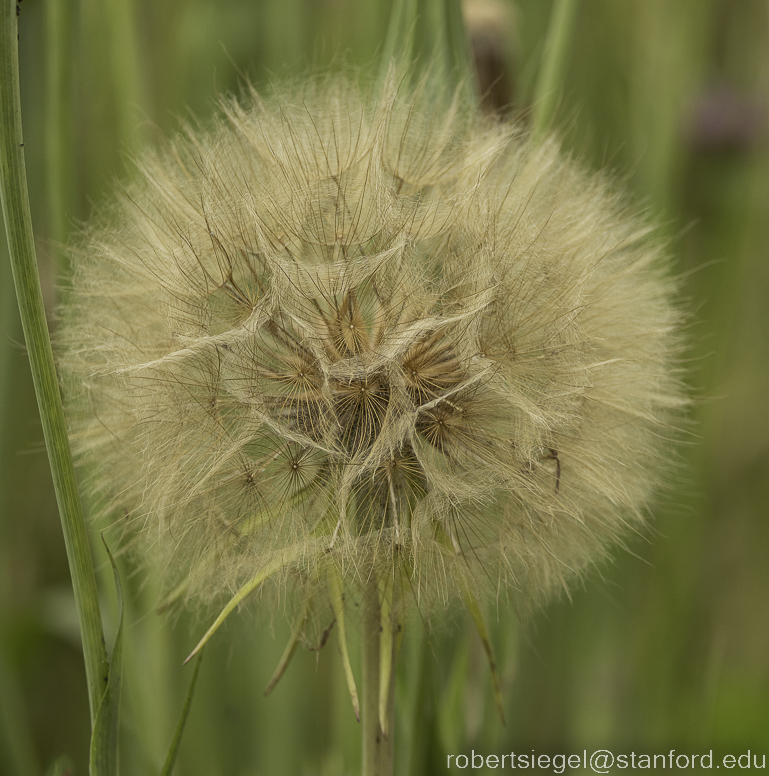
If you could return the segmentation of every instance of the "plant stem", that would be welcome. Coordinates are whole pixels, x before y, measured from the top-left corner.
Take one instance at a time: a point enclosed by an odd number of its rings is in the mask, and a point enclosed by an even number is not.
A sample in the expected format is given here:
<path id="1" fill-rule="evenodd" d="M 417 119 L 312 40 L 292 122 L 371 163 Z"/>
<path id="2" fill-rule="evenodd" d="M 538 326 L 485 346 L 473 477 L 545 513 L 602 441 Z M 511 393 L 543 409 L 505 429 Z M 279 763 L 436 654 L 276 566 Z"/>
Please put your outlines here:
<path id="1" fill-rule="evenodd" d="M 555 113 L 557 101 L 560 96 L 576 14 L 577 0 L 556 0 L 552 12 L 543 52 L 543 57 L 534 93 L 532 123 L 532 136 L 539 139 L 549 127 Z"/>
<path id="2" fill-rule="evenodd" d="M 45 102 L 46 112 L 44 141 L 49 211 L 49 232 L 57 244 L 65 241 L 67 232 L 66 195 L 70 170 L 66 151 L 68 144 L 70 126 L 68 120 L 67 105 L 72 102 L 65 97 L 69 94 L 70 70 L 70 59 L 68 55 L 73 11 L 71 4 L 57 0 L 45 0 L 46 79 Z M 59 263 L 61 251 L 56 250 Z"/>
<path id="3" fill-rule="evenodd" d="M 21 126 L 16 3 L 5 0 L 0 15 L 0 193 L 15 286 L 36 395 L 59 508 L 81 630 L 92 722 L 107 685 L 108 664 L 98 601 L 94 568 L 73 467 L 37 269 L 27 187 Z"/>
<path id="4" fill-rule="evenodd" d="M 392 64 L 398 67 L 408 68 L 417 63 L 414 75 L 430 71 L 437 84 L 444 84 L 450 91 L 460 89 L 468 104 L 478 104 L 478 88 L 467 36 L 462 17 L 461 0 L 394 0 L 382 54 L 380 69 L 380 80 L 384 80 Z"/>
<path id="5" fill-rule="evenodd" d="M 394 704 L 394 687 L 395 675 L 394 664 L 390 676 L 390 684 L 388 696 L 388 725 L 389 733 L 386 738 L 381 729 L 379 720 L 380 640 L 382 623 L 379 587 L 376 575 L 373 571 L 371 577 L 364 586 L 362 597 L 362 698 L 361 713 L 362 735 L 362 776 L 393 776 Z M 395 650 L 395 639 L 393 639 L 393 650 Z"/>

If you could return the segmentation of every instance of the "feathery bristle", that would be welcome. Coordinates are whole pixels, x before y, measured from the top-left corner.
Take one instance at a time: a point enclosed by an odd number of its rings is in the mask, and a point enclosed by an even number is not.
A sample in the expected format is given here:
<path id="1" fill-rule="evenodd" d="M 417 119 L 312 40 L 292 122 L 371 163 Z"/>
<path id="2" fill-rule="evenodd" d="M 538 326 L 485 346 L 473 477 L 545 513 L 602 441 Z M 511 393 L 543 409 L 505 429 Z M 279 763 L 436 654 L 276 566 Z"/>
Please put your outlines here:
<path id="1" fill-rule="evenodd" d="M 71 253 L 75 276 L 61 308 L 59 343 L 77 449 L 92 471 L 91 485 L 104 513 L 118 523 L 126 513 L 136 528 L 125 535 L 164 568 L 169 588 L 184 587 L 186 599 L 213 600 L 236 588 L 290 547 L 285 573 L 323 586 L 321 568 L 335 563 L 349 586 L 370 572 L 371 563 L 391 570 L 400 558 L 419 600 L 450 599 L 468 576 L 479 585 L 512 585 L 526 601 L 539 600 L 580 573 L 628 531 L 639 526 L 666 460 L 670 424 L 684 403 L 676 374 L 680 321 L 661 251 L 607 183 L 564 158 L 553 141 L 533 146 L 515 127 L 490 122 L 455 99 L 441 103 L 424 85 L 411 92 L 391 80 L 375 98 L 341 76 L 224 106 L 224 117 L 210 134 L 192 130 L 160 154 L 143 160 L 139 177 Z"/>

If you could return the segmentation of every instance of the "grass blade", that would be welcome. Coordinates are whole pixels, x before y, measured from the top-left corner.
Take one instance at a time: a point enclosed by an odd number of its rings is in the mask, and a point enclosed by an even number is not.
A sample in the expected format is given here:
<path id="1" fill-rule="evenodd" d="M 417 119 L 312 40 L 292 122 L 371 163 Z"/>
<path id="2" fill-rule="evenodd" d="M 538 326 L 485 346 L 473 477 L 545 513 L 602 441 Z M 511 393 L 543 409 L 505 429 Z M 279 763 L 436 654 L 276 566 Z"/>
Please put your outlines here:
<path id="1" fill-rule="evenodd" d="M 551 12 L 551 18 L 543 53 L 543 58 L 535 89 L 532 120 L 532 136 L 541 137 L 549 128 L 556 110 L 557 102 L 560 97 L 567 63 L 567 57 L 573 32 L 578 0 L 557 0 Z"/>
<path id="2" fill-rule="evenodd" d="M 110 663 L 107 686 L 97 712 L 93 727 L 90 752 L 90 766 L 89 771 L 91 776 L 118 776 L 118 743 L 120 703 L 122 684 L 122 666 L 124 612 L 122 588 L 118 570 L 113 557 L 105 541 L 104 543 L 114 575 L 118 607 L 118 626 Z"/>
<path id="3" fill-rule="evenodd" d="M 360 704 L 355 680 L 350 661 L 347 642 L 344 609 L 343 586 L 341 576 L 335 567 L 331 567 L 329 571 L 329 587 L 332 607 L 337 623 L 339 638 L 339 649 L 341 654 L 347 685 L 356 719 L 360 723 Z"/>
<path id="4" fill-rule="evenodd" d="M 381 625 L 379 658 L 380 662 L 379 685 L 379 719 L 380 727 L 385 737 L 390 737 L 388 708 L 390 701 L 390 689 L 394 658 L 393 639 L 393 602 L 394 584 L 393 580 L 386 578 L 380 582 L 381 589 Z"/>
<path id="5" fill-rule="evenodd" d="M 18 61 L 18 31 L 15 2 L 4 2 L 0 14 L 0 195 L 16 292 L 41 420 L 61 520 L 81 631 L 92 724 L 107 684 L 108 663 L 98 600 L 95 573 L 73 466 L 38 274 L 29 204 L 22 137 Z"/>
<path id="6" fill-rule="evenodd" d="M 463 598 L 465 604 L 471 615 L 488 660 L 491 674 L 493 691 L 498 714 L 502 723 L 506 725 L 504 711 L 501 684 L 494 649 L 477 600 L 472 592 L 466 587 Z"/>
<path id="7" fill-rule="evenodd" d="M 170 776 L 173 770 L 181 740 L 193 698 L 202 659 L 202 652 L 200 652 L 196 661 L 193 673 L 185 700 L 167 755 L 161 775 L 162 776 Z"/>
<path id="8" fill-rule="evenodd" d="M 264 692 L 265 696 L 268 696 L 282 677 L 292 658 L 298 644 L 298 640 L 302 630 L 306 622 L 309 605 L 309 599 L 305 603 L 292 631 L 290 638 L 284 651 L 277 667 L 266 687 Z"/>
<path id="9" fill-rule="evenodd" d="M 244 599 L 264 582 L 283 568 L 292 560 L 292 554 L 281 554 L 256 573 L 248 582 L 244 584 L 230 600 L 184 662 L 185 665 L 202 649 L 231 613 Z M 294 555 L 299 555 L 299 550 L 295 549 Z"/>

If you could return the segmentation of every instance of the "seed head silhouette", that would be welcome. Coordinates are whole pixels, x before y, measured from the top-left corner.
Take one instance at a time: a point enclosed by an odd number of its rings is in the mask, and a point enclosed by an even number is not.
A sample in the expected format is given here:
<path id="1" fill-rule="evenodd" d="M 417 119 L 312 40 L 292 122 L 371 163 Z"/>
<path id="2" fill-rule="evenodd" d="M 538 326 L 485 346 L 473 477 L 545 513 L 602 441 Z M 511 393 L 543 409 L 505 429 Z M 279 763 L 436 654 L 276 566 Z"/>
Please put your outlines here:
<path id="1" fill-rule="evenodd" d="M 97 508 L 115 523 L 128 523 L 125 542 L 162 569 L 168 589 L 188 602 L 212 603 L 260 576 L 295 582 L 309 594 L 329 595 L 329 574 L 352 590 L 371 575 L 397 575 L 424 606 L 451 600 L 465 586 L 476 592 L 508 589 L 527 606 L 571 582 L 622 537 L 643 525 L 649 501 L 670 458 L 666 438 L 683 401 L 677 375 L 680 320 L 664 256 L 644 220 L 634 215 L 611 183 L 566 158 L 552 141 L 534 144 L 517 127 L 492 122 L 454 97 L 437 96 L 427 83 L 407 88 L 390 81 L 375 95 L 342 76 L 288 86 L 273 96 L 226 102 L 213 130 L 193 129 L 139 164 L 139 174 L 88 229 L 71 256 L 75 274 L 62 306 L 59 345 L 75 440 Z"/>

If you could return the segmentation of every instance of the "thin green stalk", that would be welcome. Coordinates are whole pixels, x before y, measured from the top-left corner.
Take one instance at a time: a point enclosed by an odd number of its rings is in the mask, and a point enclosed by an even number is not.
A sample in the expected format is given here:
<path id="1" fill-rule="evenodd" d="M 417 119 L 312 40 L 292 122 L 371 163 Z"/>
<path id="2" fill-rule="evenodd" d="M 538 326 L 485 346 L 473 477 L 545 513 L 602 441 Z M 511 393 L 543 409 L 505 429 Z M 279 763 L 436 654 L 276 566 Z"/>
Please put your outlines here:
<path id="1" fill-rule="evenodd" d="M 16 292 L 57 500 L 59 508 L 81 630 L 92 723 L 107 685 L 108 664 L 98 601 L 95 574 L 71 457 L 37 269 L 27 187 L 22 136 L 18 64 L 16 3 L 5 0 L 0 17 L 0 195 Z"/>
<path id="2" fill-rule="evenodd" d="M 379 705 L 380 695 L 380 648 L 382 621 L 379 587 L 376 575 L 372 573 L 372 577 L 364 586 L 362 597 L 362 695 L 361 714 L 362 736 L 362 776 L 393 776 L 394 706 L 394 692 L 395 670 L 390 671 L 390 684 L 388 696 L 387 717 L 388 736 L 384 736 L 380 723 Z"/>
<path id="3" fill-rule="evenodd" d="M 117 119 L 118 136 L 124 148 L 130 149 L 136 146 L 138 121 L 136 115 L 141 103 L 140 67 L 139 63 L 134 20 L 133 0 L 113 0 L 107 3 L 102 3 L 106 15 L 107 33 L 109 41 L 110 69 L 111 73 L 110 86 L 114 93 L 114 103 Z"/>
<path id="4" fill-rule="evenodd" d="M 416 688 L 416 696 L 410 726 L 411 738 L 410 745 L 409 776 L 420 776 L 429 770 L 430 752 L 434 745 L 435 731 L 435 714 L 431 704 L 435 694 L 432 679 L 432 662 L 433 658 L 427 633 L 422 636 L 417 662 L 416 675 L 413 683 Z"/>
<path id="5" fill-rule="evenodd" d="M 457 73 L 462 80 L 462 87 L 465 91 L 467 98 L 477 103 L 480 97 L 474 63 L 462 13 L 462 7 L 461 0 L 443 0 L 443 10 L 447 36 L 449 64 L 452 71 Z"/>
<path id="6" fill-rule="evenodd" d="M 392 62 L 401 67 L 409 67 L 417 63 L 417 74 L 429 70 L 436 82 L 461 89 L 470 104 L 478 102 L 478 90 L 468 40 L 463 21 L 460 0 L 394 0 L 380 64 L 380 80 L 384 80 Z"/>
<path id="7" fill-rule="evenodd" d="M 543 57 L 534 93 L 532 121 L 532 134 L 535 138 L 540 137 L 548 130 L 552 121 L 561 92 L 575 20 L 578 0 L 555 0 L 543 52 Z"/>
<path id="8" fill-rule="evenodd" d="M 381 64 L 382 76 L 386 75 L 391 63 L 398 60 L 406 51 L 410 54 L 413 47 L 413 39 L 416 23 L 416 0 L 393 0 L 382 56 Z"/>
<path id="9" fill-rule="evenodd" d="M 68 5 L 76 9 L 78 29 L 72 36 L 80 71 L 76 80 L 79 84 L 81 114 L 78 118 L 81 146 L 72 150 L 79 154 L 77 172 L 80 182 L 90 194 L 110 187 L 112 177 L 124 167 L 125 156 L 135 152 L 139 138 L 140 116 L 148 113 L 143 107 L 138 49 L 135 33 L 133 0 L 68 0 Z"/>
<path id="10" fill-rule="evenodd" d="M 69 169 L 66 152 L 69 127 L 65 106 L 72 101 L 65 101 L 65 96 L 68 92 L 70 58 L 67 54 L 71 28 L 71 4 L 65 0 L 45 0 L 46 81 L 45 104 L 46 112 L 44 144 L 45 148 L 48 203 L 49 207 L 49 231 L 54 240 L 60 243 L 66 239 L 66 221 L 65 204 Z"/>
<path id="11" fill-rule="evenodd" d="M 179 747 L 190 710 L 196 686 L 202 659 L 202 651 L 196 659 L 193 673 L 183 707 L 181 711 L 167 755 L 164 764 L 161 776 L 171 776 L 178 754 Z"/>
<path id="12" fill-rule="evenodd" d="M 5 240 L 4 233 L 0 237 L 0 312 L 0 516 L 10 514 L 10 502 L 8 498 L 11 485 L 11 477 L 8 465 L 14 453 L 11 437 L 11 425 L 10 420 L 14 408 L 11 398 L 12 394 L 13 342 L 18 341 L 20 337 L 10 265 L 6 257 L 7 240 Z M 7 526 L 0 524 L 0 543 L 4 538 L 2 531 Z M 0 586 L 5 581 L 0 575 Z M 4 548 L 9 545 L 3 543 Z"/>

